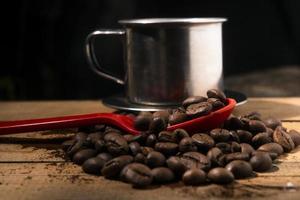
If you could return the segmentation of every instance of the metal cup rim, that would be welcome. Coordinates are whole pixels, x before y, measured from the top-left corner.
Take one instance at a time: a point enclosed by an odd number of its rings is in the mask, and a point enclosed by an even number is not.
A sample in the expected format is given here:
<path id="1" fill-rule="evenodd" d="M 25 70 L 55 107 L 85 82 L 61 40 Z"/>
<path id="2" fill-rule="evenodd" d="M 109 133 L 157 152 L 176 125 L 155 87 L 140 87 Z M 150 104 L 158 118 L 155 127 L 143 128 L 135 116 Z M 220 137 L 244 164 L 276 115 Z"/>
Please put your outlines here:
<path id="1" fill-rule="evenodd" d="M 221 23 L 227 21 L 227 19 L 226 18 L 222 18 L 211 17 L 207 18 L 145 18 L 127 19 L 119 20 L 118 22 L 123 25 L 160 25 L 158 24 L 167 25 L 175 25 L 186 24 L 184 25 L 191 24 L 198 24 L 217 23 Z"/>

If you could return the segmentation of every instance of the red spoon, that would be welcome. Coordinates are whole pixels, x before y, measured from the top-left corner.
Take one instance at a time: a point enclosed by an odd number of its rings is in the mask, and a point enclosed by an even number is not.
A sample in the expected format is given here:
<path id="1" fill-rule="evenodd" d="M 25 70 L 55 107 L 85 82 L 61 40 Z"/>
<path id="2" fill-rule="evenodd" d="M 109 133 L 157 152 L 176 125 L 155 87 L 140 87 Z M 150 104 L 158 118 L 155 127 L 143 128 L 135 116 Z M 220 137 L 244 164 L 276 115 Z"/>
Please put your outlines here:
<path id="1" fill-rule="evenodd" d="M 134 128 L 133 119 L 127 116 L 111 113 L 95 113 L 93 114 L 89 114 L 69 116 L 57 117 L 52 118 L 36 119 L 24 120 L 12 121 L 0 122 L 0 135 L 11 134 L 25 132 L 40 131 L 57 129 L 70 128 L 93 125 L 99 124 L 103 124 L 112 125 L 117 127 L 127 132 L 136 135 L 141 133 Z M 227 97 L 227 105 L 224 107 L 205 116 L 200 117 L 181 123 L 167 127 L 167 130 L 171 131 L 180 128 L 185 129 L 187 132 L 192 133 L 203 131 L 219 127 L 229 116 L 233 110 L 236 104 L 235 100 Z"/>

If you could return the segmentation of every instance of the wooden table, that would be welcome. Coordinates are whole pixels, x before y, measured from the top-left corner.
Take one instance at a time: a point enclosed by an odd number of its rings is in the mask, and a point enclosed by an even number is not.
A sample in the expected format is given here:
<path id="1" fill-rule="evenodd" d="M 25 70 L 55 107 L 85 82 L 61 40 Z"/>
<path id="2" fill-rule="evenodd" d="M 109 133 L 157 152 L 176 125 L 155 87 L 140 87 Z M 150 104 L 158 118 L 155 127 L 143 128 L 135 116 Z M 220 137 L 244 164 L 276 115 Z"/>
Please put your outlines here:
<path id="1" fill-rule="evenodd" d="M 227 197 L 246 199 L 259 199 L 263 198 L 282 199 L 300 199 L 300 148 L 295 149 L 292 153 L 281 156 L 276 162 L 271 172 L 258 173 L 257 177 L 249 179 L 236 181 L 234 184 L 222 186 L 212 184 L 198 187 L 190 187 L 184 186 L 180 183 L 152 187 L 147 189 L 133 189 L 130 185 L 117 181 L 113 181 L 83 173 L 80 167 L 64 160 L 63 153 L 59 148 L 60 142 L 71 137 L 74 130 L 66 130 L 50 131 L 30 133 L 0 137 L 0 199 L 106 199 L 110 200 L 127 199 L 150 199 L 163 200 L 170 199 L 174 200 L 181 199 L 199 199 L 203 198 L 214 199 L 221 199 Z M 54 116 L 98 112 L 110 112 L 114 110 L 105 107 L 98 101 L 38 101 L 34 102 L 0 102 L 0 121 Z M 265 116 L 272 115 L 283 120 L 286 128 L 300 130 L 300 98 L 251 98 L 248 103 L 236 108 L 234 112 L 240 114 L 255 110 L 260 112 Z"/>

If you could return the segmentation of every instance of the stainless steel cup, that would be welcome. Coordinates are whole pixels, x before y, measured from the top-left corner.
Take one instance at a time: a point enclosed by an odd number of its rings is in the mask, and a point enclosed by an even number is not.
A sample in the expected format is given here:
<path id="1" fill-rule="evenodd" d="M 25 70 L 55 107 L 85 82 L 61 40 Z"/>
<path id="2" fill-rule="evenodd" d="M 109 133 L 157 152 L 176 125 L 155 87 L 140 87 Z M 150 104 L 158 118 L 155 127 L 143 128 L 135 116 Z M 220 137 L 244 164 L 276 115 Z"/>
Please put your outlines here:
<path id="1" fill-rule="evenodd" d="M 109 30 L 105 29 L 97 30 L 88 35 L 86 39 L 86 53 L 88 61 L 92 69 L 101 76 L 112 80 L 119 84 L 125 85 L 127 97 L 131 102 L 146 105 L 170 105 L 179 104 L 185 97 L 196 95 L 205 95 L 206 91 L 212 88 L 223 89 L 222 60 L 222 22 L 227 20 L 222 18 L 150 18 L 148 19 L 142 19 L 120 20 L 119 22 L 124 28 L 120 30 Z M 94 41 L 97 36 L 120 35 L 124 43 L 125 64 L 126 73 L 124 79 L 117 78 L 109 73 L 99 65 L 93 46 Z"/>

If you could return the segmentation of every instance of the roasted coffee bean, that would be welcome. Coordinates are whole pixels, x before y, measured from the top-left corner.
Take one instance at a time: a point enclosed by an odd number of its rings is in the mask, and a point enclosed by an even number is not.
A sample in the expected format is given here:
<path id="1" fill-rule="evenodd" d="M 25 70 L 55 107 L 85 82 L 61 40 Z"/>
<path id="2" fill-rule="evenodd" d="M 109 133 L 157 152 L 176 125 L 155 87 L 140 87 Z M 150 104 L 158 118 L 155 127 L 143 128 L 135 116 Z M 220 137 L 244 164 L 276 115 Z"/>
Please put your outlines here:
<path id="1" fill-rule="evenodd" d="M 186 167 L 181 160 L 182 159 L 178 156 L 171 156 L 171 157 L 166 160 L 166 161 L 168 168 L 169 168 L 173 171 L 176 176 L 180 176 L 185 172 L 187 168 Z"/>
<path id="2" fill-rule="evenodd" d="M 231 152 L 234 152 L 232 153 L 237 152 L 241 152 L 241 147 L 239 143 L 235 142 L 231 142 Z"/>
<path id="3" fill-rule="evenodd" d="M 104 136 L 104 140 L 106 143 L 106 147 L 108 152 L 114 155 L 120 155 L 127 154 L 129 150 L 129 147 L 127 142 L 123 137 L 123 136 L 115 132 L 109 132 Z"/>
<path id="4" fill-rule="evenodd" d="M 132 142 L 137 142 L 141 144 L 139 145 L 143 145 L 145 144 L 147 139 L 150 134 L 148 131 L 143 131 L 145 132 L 142 132 L 138 135 L 134 136 L 131 141 Z"/>
<path id="5" fill-rule="evenodd" d="M 249 131 L 243 130 L 237 130 L 236 132 L 239 137 L 240 142 L 243 143 L 250 143 L 252 140 L 253 135 Z"/>
<path id="6" fill-rule="evenodd" d="M 246 154 L 250 155 L 255 151 L 253 147 L 250 145 L 246 143 L 242 143 L 240 144 L 241 148 L 241 152 L 244 153 L 248 153 Z"/>
<path id="7" fill-rule="evenodd" d="M 134 162 L 145 164 L 146 162 L 146 156 L 141 153 L 137 153 L 134 158 Z"/>
<path id="8" fill-rule="evenodd" d="M 141 152 L 141 147 L 139 143 L 137 142 L 131 142 L 129 145 L 129 150 L 132 155 L 135 156 L 136 154 Z"/>
<path id="9" fill-rule="evenodd" d="M 229 140 L 230 136 L 230 132 L 228 130 L 224 129 L 217 128 L 215 129 L 214 129 L 210 131 L 210 136 L 215 140 L 213 141 L 220 142 L 227 142 Z"/>
<path id="10" fill-rule="evenodd" d="M 248 162 L 241 160 L 235 160 L 227 164 L 225 168 L 233 174 L 236 179 L 240 179 L 249 177 L 253 175 L 253 171 L 252 167 Z"/>
<path id="11" fill-rule="evenodd" d="M 207 102 L 211 104 L 213 108 L 213 111 L 217 110 L 225 106 L 225 104 L 223 102 L 216 98 L 209 98 L 208 97 Z"/>
<path id="12" fill-rule="evenodd" d="M 185 185 L 197 185 L 204 184 L 206 180 L 206 174 L 203 170 L 195 168 L 188 170 L 184 173 L 182 177 L 182 181 L 183 181 Z"/>
<path id="13" fill-rule="evenodd" d="M 265 144 L 259 147 L 258 150 L 259 151 L 263 151 L 277 153 L 279 155 L 283 154 L 284 150 L 283 150 L 282 146 L 276 143 L 268 143 L 266 144 Z"/>
<path id="14" fill-rule="evenodd" d="M 132 141 L 134 137 L 134 135 L 130 134 L 127 134 L 123 135 L 123 137 L 127 142 L 128 143 L 132 142 Z"/>
<path id="15" fill-rule="evenodd" d="M 225 162 L 228 163 L 234 160 L 241 160 L 248 161 L 249 159 L 249 154 L 240 152 L 236 152 L 234 153 L 226 154 L 225 157 Z"/>
<path id="16" fill-rule="evenodd" d="M 149 185 L 152 183 L 153 177 L 150 168 L 147 167 L 147 166 L 140 163 L 133 163 L 129 164 L 121 171 L 122 177 L 124 177 L 126 181 L 137 187 L 144 187 Z"/>
<path id="17" fill-rule="evenodd" d="M 229 139 L 230 141 L 234 141 L 235 142 L 240 143 L 240 140 L 238 135 L 236 131 L 232 130 L 230 131 L 229 132 L 229 136 L 230 134 Z"/>
<path id="18" fill-rule="evenodd" d="M 94 142 L 94 147 L 97 152 L 102 152 L 106 149 L 106 145 L 104 141 L 105 140 L 99 139 L 98 140 Z"/>
<path id="19" fill-rule="evenodd" d="M 153 118 L 152 114 L 151 113 L 149 114 L 139 114 L 134 120 L 134 126 L 137 130 L 144 131 L 148 130 L 151 122 L 152 122 Z"/>
<path id="20" fill-rule="evenodd" d="M 97 157 L 98 157 L 105 161 L 106 162 L 112 159 L 113 158 L 111 154 L 104 152 L 97 155 Z"/>
<path id="21" fill-rule="evenodd" d="M 153 181 L 157 183 L 167 183 L 171 182 L 175 180 L 175 176 L 172 170 L 166 167 L 158 167 L 153 169 L 152 168 L 151 173 L 153 177 Z"/>
<path id="22" fill-rule="evenodd" d="M 221 184 L 228 184 L 234 181 L 234 175 L 228 170 L 224 168 L 218 167 L 216 168 L 214 168 L 209 171 L 207 176 L 209 180 L 210 180 L 214 183 Z"/>
<path id="23" fill-rule="evenodd" d="M 104 135 L 108 133 L 113 132 L 121 135 L 122 133 L 120 130 L 114 127 L 110 126 L 106 126 L 105 130 L 104 131 Z"/>
<path id="24" fill-rule="evenodd" d="M 172 125 L 176 124 L 181 123 L 187 120 L 188 118 L 187 114 L 186 114 L 184 109 L 182 109 L 178 108 L 178 109 L 173 110 L 172 114 L 169 117 L 169 124 Z"/>
<path id="25" fill-rule="evenodd" d="M 264 132 L 260 133 L 259 133 L 255 135 L 252 139 L 252 143 L 255 148 L 257 148 L 262 145 L 265 144 L 270 143 L 272 142 L 272 138 L 270 137 L 269 137 L 268 133 Z"/>
<path id="26" fill-rule="evenodd" d="M 222 153 L 227 154 L 227 153 L 231 153 L 231 145 L 229 143 L 221 142 L 219 144 L 218 142 L 215 146 L 219 148 L 222 152 Z"/>
<path id="27" fill-rule="evenodd" d="M 83 132 L 79 132 L 75 135 L 74 139 L 77 141 L 82 141 L 86 140 L 86 139 L 88 135 L 89 134 L 87 134 Z"/>
<path id="28" fill-rule="evenodd" d="M 159 117 L 164 119 L 166 123 L 168 123 L 170 114 L 170 110 L 160 110 L 162 111 L 157 111 L 153 113 L 153 118 Z"/>
<path id="29" fill-rule="evenodd" d="M 213 139 L 213 138 L 206 134 L 201 133 L 197 133 L 192 136 L 192 138 L 197 146 L 199 151 L 203 151 L 206 152 L 211 148 L 213 147 L 215 143 Z"/>
<path id="30" fill-rule="evenodd" d="M 216 98 L 223 102 L 225 104 L 227 103 L 226 99 L 226 95 L 221 91 L 216 89 L 211 89 L 207 91 L 207 97 L 210 98 Z"/>
<path id="31" fill-rule="evenodd" d="M 190 169 L 195 168 L 201 169 L 205 171 L 209 170 L 210 166 L 211 168 L 211 163 L 209 159 L 205 155 L 198 152 L 187 152 L 180 156 L 180 158 L 181 162 L 185 165 L 186 169 Z"/>
<path id="32" fill-rule="evenodd" d="M 202 96 L 193 96 L 189 97 L 183 101 L 182 106 L 185 108 L 187 108 L 189 105 L 199 103 L 208 101 L 207 100 L 207 98 Z"/>
<path id="33" fill-rule="evenodd" d="M 261 121 L 261 114 L 260 113 L 256 111 L 253 111 L 249 113 L 243 116 L 243 117 L 248 119 L 251 120 L 257 120 Z"/>
<path id="34" fill-rule="evenodd" d="M 177 141 L 174 134 L 172 133 L 174 132 L 166 131 L 161 131 L 158 135 L 158 141 L 161 142 L 170 142 L 177 143 Z"/>
<path id="35" fill-rule="evenodd" d="M 161 153 L 156 151 L 153 151 L 149 153 L 146 158 L 146 164 L 151 168 L 160 167 L 164 165 L 166 160 L 165 156 Z"/>
<path id="36" fill-rule="evenodd" d="M 288 132 L 288 133 L 292 139 L 295 145 L 296 146 L 300 145 L 300 133 L 297 131 L 293 129 Z"/>
<path id="37" fill-rule="evenodd" d="M 178 144 L 169 142 L 158 142 L 157 144 L 156 142 L 154 149 L 159 152 L 163 153 L 165 156 L 169 156 L 174 155 L 178 152 Z"/>
<path id="38" fill-rule="evenodd" d="M 278 154 L 274 152 L 270 152 L 258 150 L 257 150 L 253 152 L 252 151 L 252 156 L 254 156 L 261 153 L 267 153 L 270 157 L 273 161 L 274 160 L 278 157 Z"/>
<path id="39" fill-rule="evenodd" d="M 257 133 L 266 132 L 266 128 L 265 124 L 261 121 L 257 120 L 250 120 L 248 124 L 248 130 L 252 133 L 256 134 Z"/>
<path id="40" fill-rule="evenodd" d="M 166 129 L 167 125 L 167 122 L 163 119 L 165 118 L 159 117 L 154 117 L 149 126 L 149 131 L 152 133 L 158 133 Z"/>
<path id="41" fill-rule="evenodd" d="M 222 155 L 224 155 L 220 149 L 216 147 L 214 147 L 210 149 L 207 154 L 207 157 L 211 162 L 212 167 L 223 166 L 224 166 L 225 162 L 224 160 L 225 158 L 226 157 Z"/>
<path id="42" fill-rule="evenodd" d="M 185 137 L 180 141 L 179 146 L 179 151 L 183 153 L 193 151 L 197 151 L 197 147 L 194 141 L 191 137 Z"/>
<path id="43" fill-rule="evenodd" d="M 269 137 L 273 138 L 273 134 L 274 130 L 268 127 L 266 129 L 267 134 L 268 132 Z"/>
<path id="44" fill-rule="evenodd" d="M 80 165 L 85 161 L 90 158 L 96 156 L 97 153 L 96 150 L 92 149 L 85 149 L 81 150 L 74 154 L 73 159 L 72 157 L 72 161 L 76 164 Z"/>
<path id="45" fill-rule="evenodd" d="M 67 140 L 62 143 L 62 148 L 65 152 L 66 151 L 77 142 L 76 140 L 72 139 L 71 140 Z"/>
<path id="46" fill-rule="evenodd" d="M 273 138 L 274 142 L 275 142 L 281 145 L 283 148 L 285 152 L 289 152 L 296 147 L 290 135 L 280 126 L 276 128 L 273 134 Z"/>
<path id="47" fill-rule="evenodd" d="M 155 144 L 157 140 L 157 138 L 155 134 L 150 134 L 147 138 L 145 144 L 145 145 L 150 147 L 154 147 Z"/>
<path id="48" fill-rule="evenodd" d="M 96 142 L 97 141 L 103 138 L 103 133 L 101 132 L 93 132 L 95 133 L 91 133 L 87 136 L 86 141 L 86 142 L 91 144 L 92 147 Z"/>
<path id="49" fill-rule="evenodd" d="M 112 159 L 107 162 L 106 162 L 101 171 L 102 175 L 103 175 L 107 178 L 117 178 L 119 175 L 122 169 L 127 165 L 132 162 L 133 162 L 133 157 L 128 155 L 123 155 Z"/>
<path id="50" fill-rule="evenodd" d="M 75 142 L 70 146 L 69 147 L 67 150 L 67 152 L 66 152 L 69 157 L 71 157 L 77 152 L 80 150 L 86 148 L 83 146 L 84 142 L 83 140 L 75 140 Z"/>
<path id="51" fill-rule="evenodd" d="M 151 152 L 155 150 L 151 147 L 141 146 L 141 153 L 145 156 L 146 156 Z"/>
<path id="52" fill-rule="evenodd" d="M 282 124 L 280 120 L 276 118 L 272 117 L 268 117 L 268 118 L 264 120 L 265 125 L 270 128 L 274 130 L 279 126 L 283 125 Z"/>
<path id="53" fill-rule="evenodd" d="M 234 130 L 243 129 L 245 127 L 245 123 L 239 118 L 235 116 L 232 113 L 226 121 L 225 120 L 224 127 L 227 128 L 229 130 Z"/>
<path id="54" fill-rule="evenodd" d="M 189 134 L 183 129 L 177 129 L 173 131 L 173 134 L 176 139 L 176 140 L 178 144 L 183 138 L 188 137 L 189 137 Z"/>
<path id="55" fill-rule="evenodd" d="M 251 157 L 250 162 L 251 165 L 254 171 L 261 172 L 266 171 L 272 168 L 272 160 L 268 153 L 266 153 L 260 152 L 262 153 L 257 153 L 253 156 Z"/>
<path id="56" fill-rule="evenodd" d="M 94 158 L 90 158 L 85 161 L 82 166 L 83 171 L 90 174 L 94 174 L 98 175 L 101 174 L 101 170 L 105 163 L 105 161 L 99 157 L 92 157 Z"/>
<path id="57" fill-rule="evenodd" d="M 211 112 L 212 112 L 212 105 L 210 103 L 206 102 L 200 102 L 202 103 L 193 104 L 189 105 L 186 109 L 186 113 L 189 117 L 193 118 L 202 116 L 207 115 Z"/>

